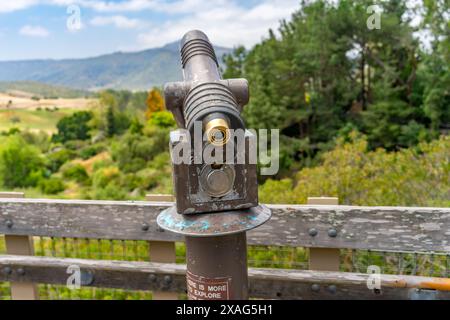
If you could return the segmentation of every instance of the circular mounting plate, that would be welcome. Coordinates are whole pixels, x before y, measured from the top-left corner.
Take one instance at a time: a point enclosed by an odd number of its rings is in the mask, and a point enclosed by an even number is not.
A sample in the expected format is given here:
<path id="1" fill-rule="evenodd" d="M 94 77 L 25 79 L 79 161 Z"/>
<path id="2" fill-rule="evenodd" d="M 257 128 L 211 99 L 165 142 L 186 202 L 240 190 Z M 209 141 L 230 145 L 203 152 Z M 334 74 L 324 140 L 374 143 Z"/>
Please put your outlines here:
<path id="1" fill-rule="evenodd" d="M 263 224 L 269 220 L 271 216 L 271 210 L 263 204 L 247 209 L 210 213 L 188 214 L 190 215 L 177 214 L 175 205 L 161 212 L 157 218 L 157 224 L 162 228 L 169 231 L 183 235 L 200 237 L 224 235 L 232 234 L 247 231 L 257 227 Z"/>

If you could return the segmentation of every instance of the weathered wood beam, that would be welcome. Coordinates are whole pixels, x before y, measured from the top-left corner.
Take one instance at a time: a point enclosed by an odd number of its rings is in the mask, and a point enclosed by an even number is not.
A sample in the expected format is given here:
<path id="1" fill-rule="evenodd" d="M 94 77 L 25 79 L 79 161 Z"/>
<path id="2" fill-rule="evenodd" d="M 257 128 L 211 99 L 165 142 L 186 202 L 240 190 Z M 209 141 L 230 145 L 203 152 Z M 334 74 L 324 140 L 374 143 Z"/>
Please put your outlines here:
<path id="1" fill-rule="evenodd" d="M 322 248 L 342 248 L 408 251 L 450 251 L 450 208 L 414 207 L 367 207 L 320 205 L 269 205 L 273 212 L 273 217 L 268 223 L 248 233 L 249 244 L 258 245 L 300 246 Z M 162 241 L 183 241 L 182 237 L 158 228 L 155 219 L 160 212 L 173 203 L 167 202 L 156 203 L 142 202 L 91 201 L 22 199 L 0 199 L 0 234 L 84 238 Z M 315 229 L 316 233 L 311 233 L 310 229 Z"/>
<path id="2" fill-rule="evenodd" d="M 381 290 L 376 292 L 367 288 L 368 274 L 302 270 L 270 269 L 261 269 L 249 268 L 250 295 L 257 298 L 276 299 L 424 299 L 428 298 L 439 299 L 450 299 L 450 279 L 396 275 L 380 275 Z M 69 276 L 67 271 L 70 266 L 76 266 L 81 269 L 82 286 L 86 286 L 127 289 L 132 290 L 155 290 L 169 292 L 182 292 L 186 290 L 185 277 L 186 265 L 158 263 L 58 258 L 22 256 L 0 255 L 0 281 L 34 282 L 52 284 L 66 284 Z"/>

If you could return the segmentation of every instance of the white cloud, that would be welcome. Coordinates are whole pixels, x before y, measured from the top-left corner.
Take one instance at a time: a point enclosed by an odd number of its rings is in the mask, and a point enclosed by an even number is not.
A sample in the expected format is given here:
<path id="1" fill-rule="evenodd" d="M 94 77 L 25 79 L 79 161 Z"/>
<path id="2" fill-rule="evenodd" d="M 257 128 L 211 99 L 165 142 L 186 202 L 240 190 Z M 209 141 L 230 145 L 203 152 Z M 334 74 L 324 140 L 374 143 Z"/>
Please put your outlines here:
<path id="1" fill-rule="evenodd" d="M 280 20 L 290 18 L 291 14 L 298 8 L 298 0 L 265 0 L 251 8 L 244 8 L 231 1 L 211 0 L 206 4 L 200 4 L 200 1 L 194 0 L 188 0 L 194 5 L 184 18 L 176 18 L 170 19 L 164 23 L 138 35 L 138 42 L 141 47 L 157 47 L 169 42 L 179 40 L 186 31 L 194 29 L 199 29 L 205 32 L 215 44 L 232 47 L 238 44 L 242 44 L 249 47 L 259 42 L 261 38 L 267 35 L 269 27 L 275 30 L 278 28 Z M 196 3 L 203 6 L 202 10 L 194 10 Z"/>
<path id="2" fill-rule="evenodd" d="M 148 9 L 155 9 L 162 0 L 130 0 L 114 1 L 92 0 L 41 0 L 41 2 L 45 2 L 54 5 L 65 6 L 73 4 L 100 12 L 121 12 L 140 11 Z"/>
<path id="3" fill-rule="evenodd" d="M 0 5 L 0 13 L 4 13 L 11 12 L 28 8 L 29 7 L 35 5 L 39 3 L 39 0 L 21 0 L 7 1 L 2 1 Z"/>
<path id="4" fill-rule="evenodd" d="M 41 4 L 60 6 L 68 6 L 72 4 L 79 5 L 80 7 L 89 8 L 101 12 L 115 12 L 138 11 L 148 9 L 155 9 L 163 0 L 128 0 L 114 1 L 92 0 L 2 0 L 0 7 L 0 13 L 6 13 L 26 9 L 36 5 L 43 5 Z"/>
<path id="5" fill-rule="evenodd" d="M 137 37 L 136 47 L 141 48 L 161 46 L 169 42 L 179 40 L 186 31 L 193 29 L 204 30 L 215 44 L 227 46 L 242 44 L 248 47 L 260 41 L 262 37 L 266 35 L 269 28 L 277 29 L 280 20 L 287 18 L 299 7 L 299 0 L 261 0 L 248 9 L 237 0 L 176 0 L 172 1 L 166 0 L 119 0 L 115 1 L 109 0 L 16 0 L 8 2 L 9 10 L 26 8 L 33 5 L 42 4 L 61 6 L 68 6 L 72 4 L 97 12 L 117 14 L 115 15 L 94 17 L 89 23 L 94 26 L 113 25 L 119 28 L 138 28 L 145 31 L 140 32 Z M 140 20 L 127 17 L 122 13 L 131 12 L 137 13 L 147 11 L 164 13 L 165 21 L 160 24 L 149 27 L 150 23 L 145 23 Z"/>
<path id="6" fill-rule="evenodd" d="M 21 35 L 33 37 L 46 37 L 49 35 L 49 31 L 43 27 L 41 26 L 36 26 L 26 25 L 22 27 L 19 32 Z"/>
<path id="7" fill-rule="evenodd" d="M 93 18 L 90 22 L 91 25 L 96 26 L 102 26 L 113 25 L 118 28 L 124 29 L 128 29 L 135 28 L 143 24 L 142 23 L 139 19 L 131 19 L 124 16 L 117 15 L 115 16 L 98 16 Z"/>
<path id="8" fill-rule="evenodd" d="M 146 0 L 130 0 L 126 1 L 117 2 L 113 1 L 91 1 L 91 3 L 87 3 L 81 4 L 89 7 L 97 11 L 114 12 L 135 11 L 139 11 L 149 9 L 156 9 L 158 1 Z M 86 0 L 81 2 L 87 2 Z"/>

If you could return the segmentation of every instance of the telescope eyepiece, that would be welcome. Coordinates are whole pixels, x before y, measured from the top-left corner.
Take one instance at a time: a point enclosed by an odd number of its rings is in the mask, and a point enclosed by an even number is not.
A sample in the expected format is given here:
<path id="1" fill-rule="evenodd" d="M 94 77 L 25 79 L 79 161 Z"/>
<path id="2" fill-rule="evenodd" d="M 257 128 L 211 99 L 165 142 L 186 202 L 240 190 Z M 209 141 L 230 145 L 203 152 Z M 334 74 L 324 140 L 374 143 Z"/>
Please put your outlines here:
<path id="1" fill-rule="evenodd" d="M 204 119 L 204 131 L 206 135 L 208 142 L 216 146 L 223 146 L 228 142 L 230 138 L 230 134 L 229 121 L 227 121 L 226 117 L 222 115 L 218 114 L 212 114 Z"/>

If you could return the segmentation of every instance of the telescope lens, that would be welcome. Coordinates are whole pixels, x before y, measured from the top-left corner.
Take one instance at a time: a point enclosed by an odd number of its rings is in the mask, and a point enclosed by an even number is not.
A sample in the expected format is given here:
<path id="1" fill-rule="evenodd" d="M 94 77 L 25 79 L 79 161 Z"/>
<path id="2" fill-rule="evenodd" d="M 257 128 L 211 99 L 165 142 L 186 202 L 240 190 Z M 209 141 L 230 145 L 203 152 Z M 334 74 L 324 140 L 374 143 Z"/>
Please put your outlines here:
<path id="1" fill-rule="evenodd" d="M 230 138 L 229 133 L 229 128 L 228 124 L 226 120 L 221 118 L 216 118 L 207 122 L 205 126 L 205 131 L 207 136 L 208 142 L 216 146 L 221 146 L 226 144 Z"/>

